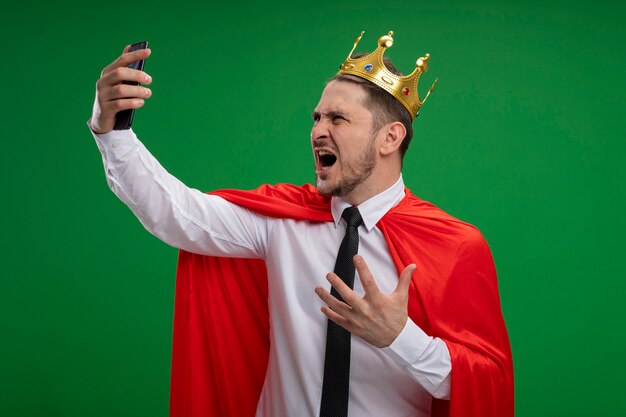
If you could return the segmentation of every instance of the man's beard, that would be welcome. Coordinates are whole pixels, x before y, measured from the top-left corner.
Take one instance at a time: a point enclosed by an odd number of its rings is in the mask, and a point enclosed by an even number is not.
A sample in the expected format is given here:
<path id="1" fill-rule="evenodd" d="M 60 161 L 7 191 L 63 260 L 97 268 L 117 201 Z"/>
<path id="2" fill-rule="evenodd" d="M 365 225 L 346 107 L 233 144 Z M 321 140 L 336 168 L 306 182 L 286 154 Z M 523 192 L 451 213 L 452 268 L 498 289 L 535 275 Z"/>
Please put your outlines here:
<path id="1" fill-rule="evenodd" d="M 374 138 L 373 136 L 368 147 L 357 162 L 358 166 L 350 169 L 350 172 L 345 173 L 343 178 L 340 181 L 325 192 L 319 191 L 323 194 L 326 194 L 334 196 L 344 196 L 352 192 L 355 188 L 366 180 L 372 173 L 376 165 L 376 155 Z M 318 184 L 317 180 L 319 176 L 316 174 L 316 184 Z"/>

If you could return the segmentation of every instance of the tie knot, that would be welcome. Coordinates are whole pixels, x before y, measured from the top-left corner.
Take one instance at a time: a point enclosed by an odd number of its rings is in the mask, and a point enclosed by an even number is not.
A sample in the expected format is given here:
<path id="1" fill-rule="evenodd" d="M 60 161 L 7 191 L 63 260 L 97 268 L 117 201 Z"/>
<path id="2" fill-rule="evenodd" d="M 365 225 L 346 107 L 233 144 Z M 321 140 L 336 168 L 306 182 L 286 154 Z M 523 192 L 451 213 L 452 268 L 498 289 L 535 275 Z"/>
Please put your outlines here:
<path id="1" fill-rule="evenodd" d="M 349 226 L 357 227 L 362 224 L 363 220 L 357 207 L 348 207 L 343 211 L 342 216 L 348 225 Z"/>

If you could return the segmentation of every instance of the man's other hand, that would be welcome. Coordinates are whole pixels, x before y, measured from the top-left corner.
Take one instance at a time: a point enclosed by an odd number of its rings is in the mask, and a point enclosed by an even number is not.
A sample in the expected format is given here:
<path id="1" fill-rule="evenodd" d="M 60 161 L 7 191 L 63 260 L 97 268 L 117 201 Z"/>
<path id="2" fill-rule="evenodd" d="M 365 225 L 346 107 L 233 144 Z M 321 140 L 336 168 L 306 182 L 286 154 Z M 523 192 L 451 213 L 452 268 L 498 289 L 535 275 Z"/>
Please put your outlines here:
<path id="1" fill-rule="evenodd" d="M 122 110 L 141 108 L 144 104 L 144 100 L 151 96 L 151 90 L 145 87 L 123 84 L 122 81 L 134 81 L 140 84 L 148 84 L 152 83 L 152 78 L 143 71 L 127 68 L 127 64 L 149 57 L 151 53 L 151 49 L 145 49 L 129 52 L 130 44 L 124 48 L 123 54 L 102 70 L 101 76 L 96 84 L 96 93 L 92 116 L 88 123 L 92 131 L 99 134 L 107 133 L 114 129 L 116 113 Z"/>
<path id="2" fill-rule="evenodd" d="M 321 287 L 315 287 L 316 294 L 328 305 L 321 308 L 322 312 L 330 319 L 356 336 L 377 347 L 381 348 L 389 346 L 402 331 L 408 319 L 408 291 L 412 274 L 416 268 L 416 264 L 410 264 L 401 272 L 397 286 L 393 293 L 386 295 L 380 291 L 366 263 L 360 255 L 356 255 L 353 260 L 365 293 L 364 297 L 360 297 L 342 281 L 340 277 L 331 272 L 327 275 L 327 279 L 343 298 L 343 302 L 331 295 L 328 291 Z"/>

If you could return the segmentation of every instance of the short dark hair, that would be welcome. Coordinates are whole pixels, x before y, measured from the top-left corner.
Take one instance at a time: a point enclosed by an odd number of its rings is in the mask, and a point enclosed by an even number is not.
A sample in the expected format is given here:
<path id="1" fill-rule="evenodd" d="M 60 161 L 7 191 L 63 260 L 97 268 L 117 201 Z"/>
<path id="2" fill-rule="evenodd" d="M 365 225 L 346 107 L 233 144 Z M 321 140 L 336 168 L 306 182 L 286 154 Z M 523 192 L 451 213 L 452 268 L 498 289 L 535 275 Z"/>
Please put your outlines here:
<path id="1" fill-rule="evenodd" d="M 408 110 L 392 95 L 375 84 L 363 78 L 357 76 L 346 74 L 336 74 L 330 81 L 341 81 L 350 82 L 362 86 L 370 98 L 364 105 L 370 110 L 374 117 L 374 131 L 378 131 L 386 124 L 394 121 L 398 121 L 402 123 L 406 130 L 406 135 L 399 149 L 402 161 L 413 136 L 412 118 Z M 405 75 L 397 70 L 389 58 L 383 57 L 384 63 L 388 70 L 394 74 L 400 76 Z M 369 54 L 368 53 L 353 54 L 352 58 L 358 58 Z"/>

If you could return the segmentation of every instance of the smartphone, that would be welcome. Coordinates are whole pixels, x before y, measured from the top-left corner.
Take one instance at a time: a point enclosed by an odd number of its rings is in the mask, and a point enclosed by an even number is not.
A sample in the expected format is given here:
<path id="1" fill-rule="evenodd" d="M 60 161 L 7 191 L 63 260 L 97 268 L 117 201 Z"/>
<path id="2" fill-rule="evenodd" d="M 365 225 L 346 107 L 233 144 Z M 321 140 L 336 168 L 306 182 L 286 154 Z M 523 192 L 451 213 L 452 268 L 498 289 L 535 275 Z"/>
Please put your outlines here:
<path id="1" fill-rule="evenodd" d="M 114 130 L 126 130 L 130 128 L 132 124 L 135 109 L 128 109 L 120 111 L 116 115 L 116 122 L 114 126 Z M 142 49 L 146 49 L 148 46 L 148 42 L 144 41 L 135 43 L 130 46 L 129 51 L 130 52 Z M 143 59 L 132 63 L 128 65 L 128 68 L 135 69 L 143 71 L 145 62 L 145 60 Z M 135 85 L 139 85 L 139 83 L 130 81 L 123 81 L 123 84 Z"/>

